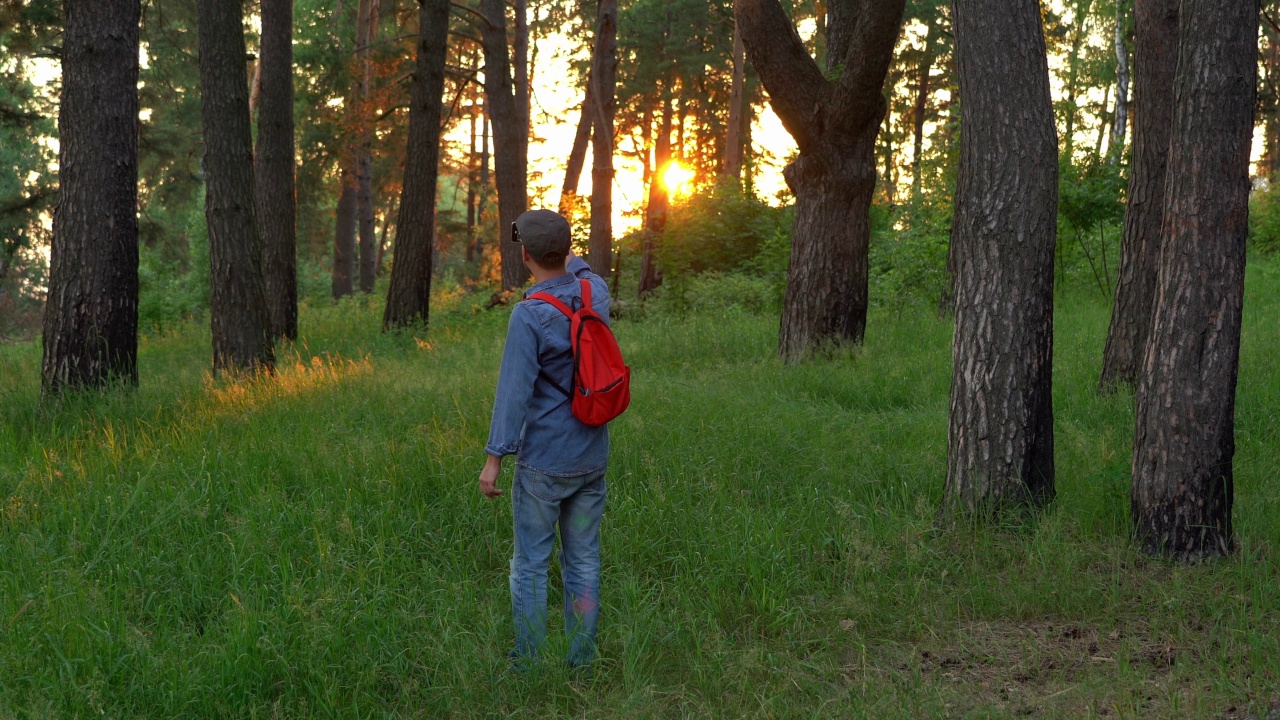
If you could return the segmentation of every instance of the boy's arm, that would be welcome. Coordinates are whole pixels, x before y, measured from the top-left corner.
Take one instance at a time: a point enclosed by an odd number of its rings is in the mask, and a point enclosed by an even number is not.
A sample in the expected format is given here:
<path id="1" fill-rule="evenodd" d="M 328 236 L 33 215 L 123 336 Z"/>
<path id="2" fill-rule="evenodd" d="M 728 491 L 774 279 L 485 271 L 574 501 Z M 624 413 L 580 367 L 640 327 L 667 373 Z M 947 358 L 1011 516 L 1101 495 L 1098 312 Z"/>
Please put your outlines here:
<path id="1" fill-rule="evenodd" d="M 501 468 L 501 461 L 504 456 L 518 452 L 528 406 L 539 369 L 538 348 L 538 329 L 534 320 L 520 304 L 513 309 L 506 339 L 489 436 L 485 451 L 488 456 L 485 467 L 480 476 L 480 489 L 486 496 L 495 497 L 502 492 L 496 488 L 496 481 Z"/>

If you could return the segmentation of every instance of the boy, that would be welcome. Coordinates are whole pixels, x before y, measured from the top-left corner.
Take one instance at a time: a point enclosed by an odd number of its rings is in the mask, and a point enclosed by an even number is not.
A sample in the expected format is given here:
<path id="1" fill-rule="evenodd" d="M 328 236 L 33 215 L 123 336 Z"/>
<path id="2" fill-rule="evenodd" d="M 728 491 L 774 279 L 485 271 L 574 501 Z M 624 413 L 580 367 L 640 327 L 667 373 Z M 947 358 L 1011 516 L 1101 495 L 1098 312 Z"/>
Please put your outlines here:
<path id="1" fill-rule="evenodd" d="M 488 457 L 479 479 L 480 492 L 493 499 L 503 493 L 496 485 L 504 456 L 518 455 L 512 490 L 514 549 L 509 576 L 516 636 L 512 657 L 518 661 L 534 660 L 546 636 L 546 590 L 548 565 L 558 526 L 561 544 L 565 626 L 570 639 L 567 662 L 573 667 L 587 666 L 595 656 L 600 583 L 599 530 L 606 497 L 605 475 L 609 449 L 608 426 L 590 427 L 573 417 L 570 401 L 574 362 L 570 342 L 570 318 L 544 301 L 525 300 L 514 306 L 509 325 L 486 452 Z M 608 321 L 610 300 L 606 283 L 571 251 L 571 230 L 565 218 L 547 209 L 524 212 L 511 227 L 511 241 L 522 244 L 522 256 L 536 283 L 524 295 L 547 292 L 575 310 L 581 307 L 580 278 L 590 281 L 593 310 Z"/>

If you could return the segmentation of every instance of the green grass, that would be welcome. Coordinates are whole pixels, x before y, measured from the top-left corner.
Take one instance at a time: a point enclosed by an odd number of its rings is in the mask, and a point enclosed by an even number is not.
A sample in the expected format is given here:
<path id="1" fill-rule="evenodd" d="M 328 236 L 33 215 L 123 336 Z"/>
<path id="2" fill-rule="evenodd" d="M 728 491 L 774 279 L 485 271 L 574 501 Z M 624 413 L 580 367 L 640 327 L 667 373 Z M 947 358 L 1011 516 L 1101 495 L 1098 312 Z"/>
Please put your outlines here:
<path id="1" fill-rule="evenodd" d="M 873 717 L 1266 717 L 1280 690 L 1280 430 L 1275 348 L 1280 346 L 1280 264 L 1251 268 L 1237 420 L 1236 511 L 1239 551 L 1227 561 L 1183 568 L 1144 558 L 1128 542 L 1128 456 L 1132 430 L 1131 398 L 1093 393 L 1109 307 L 1094 291 L 1063 292 L 1058 301 L 1055 377 L 1058 501 L 1025 526 L 935 532 L 944 469 L 951 326 L 924 309 L 873 312 L 866 347 L 840 357 L 786 368 L 775 360 L 776 319 L 737 313 L 618 322 L 617 330 L 636 376 L 632 409 L 615 423 L 603 557 L 602 660 L 593 681 L 575 681 L 555 662 L 523 677 L 505 670 L 511 623 L 506 582 L 511 533 L 509 503 L 486 501 L 476 489 L 506 318 L 459 297 L 440 298 L 429 334 L 382 335 L 377 301 L 303 309 L 304 340 L 283 350 L 276 378 L 235 383 L 208 378 L 208 330 L 192 325 L 142 343 L 139 388 L 38 408 L 38 344 L 0 349 L 0 717 Z"/>

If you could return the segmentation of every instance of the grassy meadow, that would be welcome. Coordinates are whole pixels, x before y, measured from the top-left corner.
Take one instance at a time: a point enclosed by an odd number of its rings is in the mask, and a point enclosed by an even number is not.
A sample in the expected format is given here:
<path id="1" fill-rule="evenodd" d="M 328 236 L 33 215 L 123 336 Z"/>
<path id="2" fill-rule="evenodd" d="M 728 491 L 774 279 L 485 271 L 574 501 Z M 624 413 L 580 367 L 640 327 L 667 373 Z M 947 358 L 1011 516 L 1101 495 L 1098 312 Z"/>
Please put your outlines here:
<path id="1" fill-rule="evenodd" d="M 235 382 L 210 378 L 208 328 L 193 323 L 142 340 L 139 388 L 38 407 L 39 343 L 0 346 L 0 718 L 398 717 L 687 718 L 967 717 L 1258 718 L 1280 717 L 1280 322 L 1280 261 L 1250 267 L 1237 420 L 1235 557 L 1186 568 L 1144 558 L 1128 542 L 1128 496 L 1131 396 L 1099 397 L 1094 390 L 1110 306 L 1097 290 L 1064 290 L 1057 300 L 1055 399 L 1058 499 L 1046 513 L 1020 526 L 937 531 L 933 528 L 945 471 L 951 325 L 926 307 L 874 310 L 865 348 L 801 366 L 785 367 L 775 359 L 777 317 L 733 311 L 624 318 L 614 325 L 634 373 L 633 407 L 615 423 L 603 546 L 602 659 L 591 679 L 574 678 L 556 661 L 523 676 L 507 669 L 511 622 L 506 578 L 511 540 L 509 496 L 491 503 L 475 489 L 508 312 L 481 310 L 482 299 L 440 295 L 429 333 L 383 335 L 378 297 L 303 309 L 301 341 L 282 349 L 276 377 Z M 558 582 L 551 583 L 552 637 L 557 637 Z"/>

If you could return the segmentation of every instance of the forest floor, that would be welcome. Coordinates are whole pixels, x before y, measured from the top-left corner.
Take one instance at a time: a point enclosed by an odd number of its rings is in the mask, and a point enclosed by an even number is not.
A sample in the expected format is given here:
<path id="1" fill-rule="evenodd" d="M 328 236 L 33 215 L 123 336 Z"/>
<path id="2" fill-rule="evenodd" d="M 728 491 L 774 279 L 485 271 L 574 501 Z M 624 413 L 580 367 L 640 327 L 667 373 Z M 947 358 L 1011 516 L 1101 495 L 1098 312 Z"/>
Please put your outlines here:
<path id="1" fill-rule="evenodd" d="M 1251 266 L 1237 413 L 1235 555 L 1223 561 L 1182 568 L 1141 556 L 1127 539 L 1132 396 L 1099 397 L 1094 390 L 1110 304 L 1096 290 L 1059 293 L 1055 350 L 1056 503 L 1037 517 L 1006 527 L 935 531 L 945 467 L 951 328 L 928 308 L 874 311 L 865 348 L 800 366 L 783 367 L 774 356 L 777 318 L 738 313 L 622 319 L 615 326 L 635 375 L 633 407 L 612 426 L 613 450 L 603 542 L 602 658 L 592 679 L 572 678 L 557 661 L 520 676 L 508 671 L 510 508 L 507 496 L 491 503 L 476 489 L 507 313 L 479 309 L 480 299 L 441 295 L 428 333 L 381 335 L 377 297 L 303 310 L 303 341 L 283 349 L 275 377 L 240 381 L 210 379 L 208 328 L 194 323 L 143 339 L 139 389 L 38 408 L 39 344 L 0 346 L 0 718 L 153 717 L 933 718 L 938 717 L 1280 718 L 1280 326 L 1280 261 Z"/>

